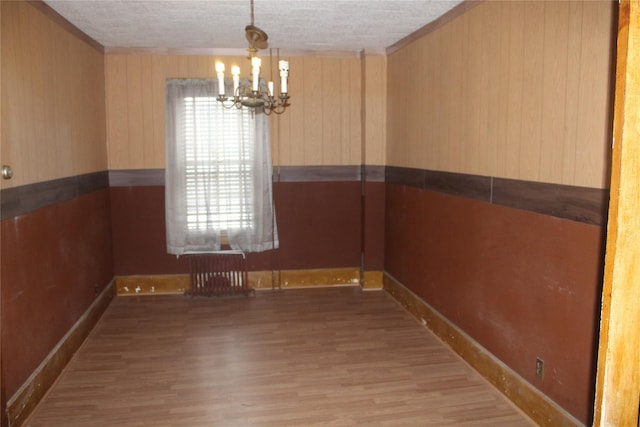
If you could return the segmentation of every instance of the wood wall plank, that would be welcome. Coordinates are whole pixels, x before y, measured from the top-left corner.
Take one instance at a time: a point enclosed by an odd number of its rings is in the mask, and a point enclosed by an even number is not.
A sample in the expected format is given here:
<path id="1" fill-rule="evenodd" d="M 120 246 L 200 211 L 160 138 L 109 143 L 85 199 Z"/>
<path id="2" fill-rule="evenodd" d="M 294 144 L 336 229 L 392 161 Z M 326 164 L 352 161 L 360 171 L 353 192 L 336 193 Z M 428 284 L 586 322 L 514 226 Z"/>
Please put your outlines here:
<path id="1" fill-rule="evenodd" d="M 538 181 L 540 174 L 540 144 L 542 121 L 542 100 L 544 61 L 544 24 L 544 2 L 525 2 L 524 7 L 524 27 L 528 29 L 524 33 L 523 48 L 524 52 L 523 71 L 522 125 L 520 139 L 519 174 L 519 178 L 532 181 Z"/>
<path id="2" fill-rule="evenodd" d="M 304 127 L 303 138 L 299 143 L 303 143 L 304 152 L 304 156 L 303 160 L 305 165 L 312 164 L 321 164 L 323 155 L 322 138 L 322 115 L 323 107 L 321 95 L 323 90 L 322 85 L 322 62 L 320 58 L 305 58 L 303 64 L 304 75 L 305 77 L 303 83 L 305 96 L 303 100 L 305 111 L 305 120 L 309 115 L 321 119 L 311 121 Z"/>
<path id="3" fill-rule="evenodd" d="M 386 58 L 383 56 L 367 55 L 364 59 L 365 73 L 365 107 L 366 111 L 365 120 L 365 135 L 364 139 L 365 151 L 365 156 L 363 163 L 369 165 L 385 165 L 386 105 Z"/>
<path id="4" fill-rule="evenodd" d="M 436 123 L 440 121 L 444 111 L 442 107 L 443 103 L 443 88 L 439 83 L 442 79 L 442 54 L 443 46 L 442 37 L 446 35 L 441 29 L 436 29 L 433 35 L 433 47 L 432 60 L 427 63 L 427 71 L 429 76 L 428 89 L 426 96 L 437 100 L 437 104 L 432 103 L 428 103 L 429 109 L 427 114 L 432 115 Z M 428 135 L 429 143 L 431 154 L 437 162 L 441 162 L 443 144 L 441 142 L 444 129 L 438 126 L 429 126 Z"/>
<path id="5" fill-rule="evenodd" d="M 342 113 L 338 115 L 337 122 L 333 125 L 339 127 L 341 140 L 340 145 L 340 159 L 351 159 L 351 130 L 353 127 L 351 121 L 351 116 L 352 92 L 351 87 L 352 83 L 351 78 L 351 61 L 342 59 L 340 62 L 338 71 L 340 76 L 341 88 L 336 98 L 332 102 L 339 103 Z"/>
<path id="6" fill-rule="evenodd" d="M 284 114 L 289 124 L 288 135 L 289 143 L 288 150 L 283 145 L 281 155 L 282 165 L 294 165 L 297 163 L 304 166 L 304 126 L 306 110 L 306 106 L 304 100 L 307 95 L 304 84 L 304 58 L 290 58 L 289 92 L 291 97 L 290 101 L 292 105 L 289 111 Z M 283 128 L 280 135 L 285 133 Z M 297 95 L 293 99 L 293 93 Z"/>
<path id="7" fill-rule="evenodd" d="M 409 51 L 405 59 L 406 68 L 414 72 L 411 74 L 404 74 L 401 85 L 402 91 L 398 94 L 411 94 L 404 99 L 404 120 L 415 125 L 407 127 L 407 142 L 414 142 L 413 150 L 414 156 L 409 156 L 409 150 L 403 151 L 402 155 L 409 167 L 417 167 L 417 162 L 423 150 L 422 131 L 423 119 L 422 108 L 424 100 L 421 95 L 424 91 L 424 82 L 423 75 L 420 68 L 420 39 L 408 47 Z"/>
<path id="8" fill-rule="evenodd" d="M 522 29 L 524 25 L 524 5 L 520 2 L 514 2 L 507 5 L 510 9 L 509 20 L 509 49 L 507 55 L 509 59 L 508 71 L 505 75 L 508 87 L 506 124 L 507 128 L 507 144 L 505 148 L 505 154 L 504 177 L 520 177 L 519 168 L 523 97 L 524 55 L 524 35 Z"/>
<path id="9" fill-rule="evenodd" d="M 492 2 L 483 11 L 484 42 L 485 46 L 482 53 L 482 74 L 481 86 L 483 90 L 483 100 L 481 108 L 480 129 L 480 140 L 483 145 L 485 170 L 496 170 L 497 164 L 497 152 L 499 133 L 501 128 L 502 118 L 506 110 L 506 105 L 503 101 L 506 92 L 504 82 L 500 75 L 503 58 L 502 52 L 500 51 L 501 41 L 504 35 L 504 27 L 501 14 L 503 7 L 499 2 Z"/>
<path id="10" fill-rule="evenodd" d="M 126 59 L 126 77 L 127 87 L 126 98 L 128 113 L 128 130 L 129 152 L 128 160 L 129 168 L 135 167 L 131 165 L 140 165 L 144 167 L 145 160 L 143 122 L 144 101 L 142 95 L 143 73 L 142 66 L 142 57 L 129 55 Z"/>
<path id="11" fill-rule="evenodd" d="M 109 163 L 109 169 L 114 169 L 117 164 L 121 168 L 129 168 L 128 153 L 129 140 L 128 139 L 128 123 L 129 119 L 128 115 L 127 94 L 127 67 L 125 55 L 107 55 L 105 61 L 106 69 L 105 73 L 106 83 L 107 123 L 107 140 Z"/>
<path id="12" fill-rule="evenodd" d="M 577 171 L 585 175 L 585 179 L 599 183 L 603 187 L 608 186 L 612 125 L 612 115 L 609 108 L 602 115 L 600 105 L 612 106 L 611 95 L 613 43 L 612 38 L 602 37 L 602 33 L 606 35 L 615 22 L 610 13 L 603 13 L 602 6 L 592 2 L 585 2 L 583 10 L 582 33 L 583 42 L 582 49 L 582 58 L 583 64 L 580 81 L 584 88 L 586 102 L 580 104 L 582 108 L 580 117 L 584 119 L 579 127 L 585 133 L 579 136 L 578 141 L 580 145 L 577 151 Z M 602 141 L 602 144 L 588 143 L 593 140 Z M 588 82 L 597 82 L 601 84 L 592 84 L 588 87 Z"/>
<path id="13" fill-rule="evenodd" d="M 614 36 L 613 25 L 616 6 L 613 2 L 512 2 L 484 2 L 390 54 L 388 58 L 387 163 L 391 165 L 601 188 L 607 187 L 607 166 L 609 159 L 611 60 L 611 44 Z"/>
<path id="14" fill-rule="evenodd" d="M 464 91 L 461 83 L 464 79 L 464 64 L 463 43 L 464 19 L 457 19 L 451 22 L 452 30 L 450 44 L 450 57 L 445 59 L 451 62 L 449 77 L 443 76 L 444 79 L 450 82 L 450 92 L 443 95 L 447 98 L 450 98 L 451 102 L 450 123 L 456 123 L 460 114 L 461 108 L 466 102 L 463 98 Z M 451 169 L 461 169 L 463 151 L 462 126 L 457 125 L 453 126 L 447 126 L 449 138 L 449 163 L 444 163 L 451 165 Z M 442 165 L 434 166 L 433 170 L 442 170 Z M 391 149 L 391 142 L 388 142 L 388 150 Z M 411 152 L 408 148 L 406 156 Z M 392 78 L 391 74 L 388 78 Z"/>
<path id="15" fill-rule="evenodd" d="M 464 100 L 462 112 L 467 119 L 462 133 L 464 148 L 464 153 L 462 157 L 462 163 L 458 166 L 475 174 L 483 170 L 483 151 L 479 134 L 480 126 L 480 112 L 482 108 L 482 99 L 483 95 L 481 84 L 482 55 L 484 30 L 483 25 L 483 8 L 475 8 L 464 15 L 465 26 L 464 31 L 465 38 L 463 42 L 464 48 L 463 52 L 464 60 L 463 78 Z"/>
<path id="16" fill-rule="evenodd" d="M 342 90 L 341 67 L 341 60 L 333 58 L 322 59 L 321 77 L 319 81 L 314 84 L 322 83 L 320 87 L 322 92 L 318 96 L 322 101 L 322 109 L 320 113 L 322 117 L 322 130 L 321 134 L 323 151 L 320 164 L 325 164 L 334 165 L 341 164 L 342 156 L 342 143 L 344 142 L 342 136 L 342 128 L 340 119 L 343 114 L 343 108 L 348 108 L 348 104 L 336 101 L 341 99 Z M 325 141 L 332 141 L 332 144 L 324 144 Z"/>
<path id="17" fill-rule="evenodd" d="M 541 150 L 540 161 L 540 180 L 548 182 L 562 182 L 562 171 L 563 151 L 555 149 L 564 132 L 566 101 L 565 93 L 567 85 L 567 67 L 568 25 L 570 4 L 566 2 L 550 2 L 544 4 L 544 16 L 545 26 L 543 48 L 543 55 L 544 71 L 542 89 L 543 104 L 542 109 L 542 122 L 540 146 Z"/>
<path id="18" fill-rule="evenodd" d="M 508 134 L 510 128 L 508 120 L 509 114 L 509 101 L 510 97 L 509 86 L 510 80 L 504 77 L 511 73 L 510 66 L 511 57 L 509 56 L 511 43 L 510 27 L 511 11 L 511 5 L 501 5 L 499 13 L 500 17 L 499 23 L 496 23 L 500 29 L 499 43 L 495 47 L 499 53 L 499 58 L 497 62 L 499 65 L 495 78 L 499 81 L 499 92 L 495 110 L 493 111 L 492 120 L 495 120 L 497 124 L 497 131 L 495 149 L 494 155 L 495 161 L 494 169 L 497 176 L 508 176 L 507 167 L 507 157 L 508 147 L 511 146 Z"/>
<path id="19" fill-rule="evenodd" d="M 363 159 L 362 154 L 363 135 L 362 120 L 363 115 L 362 96 L 363 85 L 360 60 L 350 60 L 350 67 L 351 70 L 349 92 L 350 90 L 350 99 L 349 120 L 352 126 L 349 126 L 350 131 L 349 142 L 350 140 L 351 154 L 349 160 L 344 160 L 343 164 L 361 164 Z M 384 120 L 384 117 L 373 117 L 372 120 Z"/>
<path id="20" fill-rule="evenodd" d="M 404 157 L 407 152 L 404 148 L 408 142 L 406 122 L 407 124 L 407 98 L 401 95 L 408 92 L 406 85 L 408 76 L 405 64 L 405 59 L 409 54 L 410 48 L 406 49 L 402 49 L 396 53 L 396 61 L 388 63 L 387 97 L 388 101 L 387 108 L 387 122 L 389 126 L 387 137 L 387 149 L 386 153 L 387 159 L 392 164 L 397 164 L 408 165 L 408 160 Z M 393 144 L 395 150 L 389 151 L 390 144 Z"/>
<path id="21" fill-rule="evenodd" d="M 581 31 L 583 2 L 569 2 L 569 18 L 567 22 L 568 33 L 567 36 L 567 78 L 565 90 L 565 106 L 564 126 L 565 128 L 563 136 L 562 155 L 563 162 L 562 173 L 562 178 L 563 182 L 574 182 L 576 179 L 576 156 L 578 144 L 578 122 L 579 108 L 581 101 L 580 94 L 580 79 L 573 77 L 580 75 L 580 70 L 582 66 L 581 55 L 581 41 L 582 35 Z"/>
<path id="22" fill-rule="evenodd" d="M 154 161 L 151 168 L 161 168 L 165 163 L 165 149 L 164 145 L 165 135 L 165 128 L 156 125 L 156 121 L 165 116 L 166 110 L 165 106 L 166 104 L 165 90 L 166 84 L 166 70 L 167 56 L 151 56 L 151 75 L 152 87 L 151 91 L 152 103 L 152 109 L 151 120 L 153 136 L 153 155 Z"/>
<path id="23" fill-rule="evenodd" d="M 143 147 L 145 168 L 153 168 L 156 163 L 155 158 L 154 130 L 153 121 L 154 106 L 153 91 L 153 77 L 152 58 L 148 56 L 141 57 L 141 97 L 143 104 L 142 118 L 141 123 L 143 138 Z"/>

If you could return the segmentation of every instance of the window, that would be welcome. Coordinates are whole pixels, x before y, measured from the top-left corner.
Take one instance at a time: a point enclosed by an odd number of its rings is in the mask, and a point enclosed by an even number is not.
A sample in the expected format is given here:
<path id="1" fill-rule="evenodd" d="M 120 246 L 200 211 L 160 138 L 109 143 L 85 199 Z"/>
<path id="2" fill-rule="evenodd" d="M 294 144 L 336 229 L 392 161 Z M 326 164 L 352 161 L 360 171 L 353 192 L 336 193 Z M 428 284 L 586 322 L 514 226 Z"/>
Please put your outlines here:
<path id="1" fill-rule="evenodd" d="M 278 243 L 272 199 L 270 147 L 268 135 L 268 120 L 264 114 L 254 113 L 246 109 L 226 109 L 216 100 L 217 82 L 213 80 L 191 80 L 169 79 L 167 83 L 167 116 L 166 219 L 168 252 L 178 255 L 191 252 L 219 251 L 223 238 L 227 238 L 231 247 L 245 251 L 259 251 L 275 248 Z"/>
<path id="2" fill-rule="evenodd" d="M 255 134 L 250 110 L 224 109 L 214 97 L 185 97 L 185 158 L 187 227 L 191 230 L 205 230 L 210 227 L 223 231 L 238 228 L 253 228 L 252 194 L 253 194 L 251 177 L 253 161 L 253 150 L 242 150 L 238 141 L 245 136 L 255 144 Z M 217 203 L 210 203 L 209 197 L 217 198 Z M 215 181 L 209 178 L 215 175 Z"/>

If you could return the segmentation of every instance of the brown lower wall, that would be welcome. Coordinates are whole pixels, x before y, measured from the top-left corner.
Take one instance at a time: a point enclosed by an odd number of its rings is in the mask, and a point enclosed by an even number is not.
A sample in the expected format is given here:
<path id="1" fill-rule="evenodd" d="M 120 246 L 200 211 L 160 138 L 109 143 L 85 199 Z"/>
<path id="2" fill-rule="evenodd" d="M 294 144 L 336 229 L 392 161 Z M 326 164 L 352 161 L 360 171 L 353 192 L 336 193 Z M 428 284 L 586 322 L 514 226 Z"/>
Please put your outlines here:
<path id="1" fill-rule="evenodd" d="M 603 228 L 573 221 L 491 204 L 471 199 L 398 184 L 386 184 L 385 271 L 407 287 L 524 378 L 585 424 L 590 422 L 592 414 L 595 360 L 603 250 Z M 538 357 L 544 360 L 544 377 L 540 381 L 535 374 L 535 364 Z"/>
<path id="2" fill-rule="evenodd" d="M 384 246 L 385 208 L 385 182 L 365 182 L 365 188 L 363 222 L 364 231 L 363 235 L 364 263 L 364 271 L 380 271 L 384 270 Z"/>
<path id="3" fill-rule="evenodd" d="M 107 188 L 91 192 L 17 216 L 3 220 L 1 224 L 2 344 L 2 368 L 7 397 L 12 396 L 88 308 L 113 277 L 113 268 L 109 206 L 109 192 Z"/>
<path id="4" fill-rule="evenodd" d="M 248 255 L 249 269 L 253 271 L 356 267 L 360 265 L 361 241 L 361 182 L 282 182 L 274 184 L 274 194 L 280 246 L 278 250 Z M 164 201 L 164 186 L 151 186 L 111 187 L 111 213 L 113 225 L 113 237 L 115 274 L 119 276 L 186 273 L 188 269 L 186 257 L 178 258 L 166 253 Z M 378 251 L 382 253 L 382 243 L 378 240 Z"/>

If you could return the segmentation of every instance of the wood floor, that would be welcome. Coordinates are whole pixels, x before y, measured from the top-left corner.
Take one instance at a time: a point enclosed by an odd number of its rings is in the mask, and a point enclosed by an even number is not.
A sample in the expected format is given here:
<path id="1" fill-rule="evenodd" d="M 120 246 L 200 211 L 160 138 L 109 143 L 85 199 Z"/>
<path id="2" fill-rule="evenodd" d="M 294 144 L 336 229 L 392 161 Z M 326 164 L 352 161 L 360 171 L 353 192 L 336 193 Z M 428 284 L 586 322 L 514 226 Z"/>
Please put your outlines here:
<path id="1" fill-rule="evenodd" d="M 361 291 L 357 286 L 278 291 L 259 291 L 255 297 L 236 299 L 192 299 L 179 296 L 117 297 L 66 370 L 27 422 L 28 426 L 155 426 L 415 426 L 533 426 L 532 422 L 382 291 Z"/>

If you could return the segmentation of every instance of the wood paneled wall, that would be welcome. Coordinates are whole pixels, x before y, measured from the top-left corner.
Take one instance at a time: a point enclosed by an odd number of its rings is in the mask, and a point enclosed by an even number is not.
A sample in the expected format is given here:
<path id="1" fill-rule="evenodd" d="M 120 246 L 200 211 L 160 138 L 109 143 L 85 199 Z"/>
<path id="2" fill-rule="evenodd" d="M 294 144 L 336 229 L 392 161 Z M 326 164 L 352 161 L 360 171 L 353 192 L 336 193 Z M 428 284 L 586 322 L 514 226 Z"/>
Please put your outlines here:
<path id="1" fill-rule="evenodd" d="M 611 90 L 615 3 L 606 1 L 542 2 L 485 2 L 388 56 L 388 115 L 387 164 L 400 166 L 601 188 L 608 186 L 611 137 Z"/>
<path id="2" fill-rule="evenodd" d="M 2 136 L 1 151 L 2 163 L 13 166 L 14 177 L 10 180 L 2 180 L 2 188 L 16 186 L 87 173 L 107 170 L 104 83 L 104 54 L 68 31 L 38 9 L 26 2 L 3 2 L 1 22 L 1 110 Z"/>
<path id="3" fill-rule="evenodd" d="M 290 57 L 290 85 L 291 106 L 285 114 L 271 117 L 272 147 L 274 165 L 356 165 L 361 163 L 361 74 L 360 59 L 356 57 L 310 57 Z M 229 68 L 233 64 L 240 65 L 244 77 L 249 72 L 248 61 L 244 56 L 167 55 L 110 53 L 106 55 L 107 121 L 108 135 L 109 169 L 140 169 L 163 168 L 165 164 L 165 83 L 167 78 L 215 78 L 214 62 L 220 58 Z M 269 80 L 271 75 L 268 54 L 263 54 L 263 77 Z M 274 80 L 278 76 L 274 57 Z"/>

